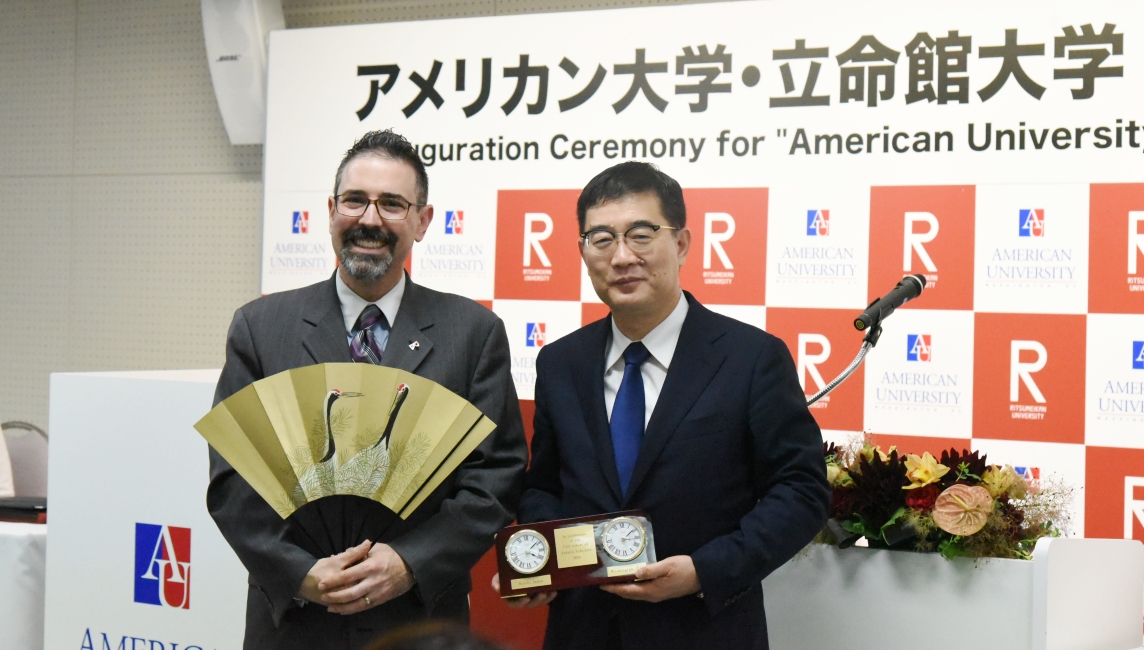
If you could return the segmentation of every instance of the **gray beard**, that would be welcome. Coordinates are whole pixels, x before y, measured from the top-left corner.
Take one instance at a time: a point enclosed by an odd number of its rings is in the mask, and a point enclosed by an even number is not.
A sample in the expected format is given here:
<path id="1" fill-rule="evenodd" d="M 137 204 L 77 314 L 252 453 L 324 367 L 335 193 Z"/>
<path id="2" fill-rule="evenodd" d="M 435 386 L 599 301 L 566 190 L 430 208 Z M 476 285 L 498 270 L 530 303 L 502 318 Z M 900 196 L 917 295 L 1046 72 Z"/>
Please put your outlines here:
<path id="1" fill-rule="evenodd" d="M 382 248 L 379 254 L 363 254 L 351 251 L 345 246 L 339 255 L 341 265 L 351 277 L 359 281 L 369 283 L 378 281 L 388 272 L 393 262 L 392 252 L 387 248 Z"/>

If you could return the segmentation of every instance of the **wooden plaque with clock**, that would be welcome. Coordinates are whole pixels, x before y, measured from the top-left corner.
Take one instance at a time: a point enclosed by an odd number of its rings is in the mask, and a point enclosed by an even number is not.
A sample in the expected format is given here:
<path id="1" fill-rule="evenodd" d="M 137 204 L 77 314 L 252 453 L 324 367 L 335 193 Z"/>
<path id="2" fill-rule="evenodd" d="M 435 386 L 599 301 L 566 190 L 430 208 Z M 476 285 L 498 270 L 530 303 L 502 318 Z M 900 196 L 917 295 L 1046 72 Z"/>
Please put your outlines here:
<path id="1" fill-rule="evenodd" d="M 634 581 L 634 576 L 639 567 L 656 561 L 652 528 L 643 511 L 633 510 L 623 512 L 519 525 L 506 527 L 497 535 L 495 549 L 497 555 L 502 597 L 509 598 L 582 586 Z"/>

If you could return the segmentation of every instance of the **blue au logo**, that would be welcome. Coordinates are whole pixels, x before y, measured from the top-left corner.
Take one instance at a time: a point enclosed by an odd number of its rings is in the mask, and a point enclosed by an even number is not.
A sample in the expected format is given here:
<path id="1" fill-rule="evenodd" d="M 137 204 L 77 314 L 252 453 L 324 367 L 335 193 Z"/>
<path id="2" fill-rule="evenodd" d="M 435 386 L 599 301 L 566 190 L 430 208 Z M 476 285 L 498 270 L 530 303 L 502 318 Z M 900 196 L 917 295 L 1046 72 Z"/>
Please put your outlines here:
<path id="1" fill-rule="evenodd" d="M 294 211 L 292 214 L 292 234 L 308 234 L 309 215 L 308 211 Z"/>
<path id="2" fill-rule="evenodd" d="M 140 523 L 136 523 L 134 577 L 134 602 L 177 608 L 189 609 L 190 571 L 191 556 L 190 552 L 191 528 Z"/>
<path id="3" fill-rule="evenodd" d="M 545 323 L 526 323 L 526 347 L 543 347 L 546 341 L 546 328 Z"/>
<path id="4" fill-rule="evenodd" d="M 463 211 L 446 211 L 445 216 L 445 234 L 463 234 Z"/>
<path id="5" fill-rule="evenodd" d="M 1021 209 L 1019 212 L 1019 237 L 1043 237 L 1045 233 L 1044 209 Z"/>
<path id="6" fill-rule="evenodd" d="M 825 236 L 829 235 L 830 218 L 829 214 L 829 210 L 807 210 L 807 221 L 806 236 Z"/>
<path id="7" fill-rule="evenodd" d="M 1144 341 L 1133 341 L 1132 368 L 1135 369 L 1144 370 Z"/>
<path id="8" fill-rule="evenodd" d="M 927 334 L 907 334 L 907 361 L 926 362 L 930 362 L 932 352 L 931 335 Z"/>

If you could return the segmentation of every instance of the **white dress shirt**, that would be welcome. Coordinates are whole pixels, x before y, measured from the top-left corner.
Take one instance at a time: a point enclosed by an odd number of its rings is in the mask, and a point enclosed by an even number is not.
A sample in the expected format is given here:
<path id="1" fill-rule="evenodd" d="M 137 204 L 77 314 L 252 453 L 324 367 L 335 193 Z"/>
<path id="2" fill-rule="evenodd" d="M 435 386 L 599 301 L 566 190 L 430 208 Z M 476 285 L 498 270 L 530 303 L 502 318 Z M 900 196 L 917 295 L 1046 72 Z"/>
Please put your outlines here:
<path id="1" fill-rule="evenodd" d="M 677 345 L 680 333 L 688 311 L 688 302 L 681 292 L 676 308 L 643 338 L 642 342 L 651 355 L 641 368 L 645 398 L 645 408 L 644 423 L 646 427 L 660 394 Z M 609 422 L 615 400 L 623 378 L 625 367 L 623 353 L 633 341 L 624 336 L 617 327 L 613 318 L 611 339 L 605 360 L 604 393 Z"/>
<path id="2" fill-rule="evenodd" d="M 347 334 L 347 342 L 352 339 L 351 332 L 362 312 L 370 304 L 377 305 L 386 318 L 391 329 L 396 318 L 403 296 L 405 285 L 405 273 L 393 288 L 379 299 L 371 303 L 358 295 L 343 281 L 339 271 L 336 275 L 336 287 Z"/>

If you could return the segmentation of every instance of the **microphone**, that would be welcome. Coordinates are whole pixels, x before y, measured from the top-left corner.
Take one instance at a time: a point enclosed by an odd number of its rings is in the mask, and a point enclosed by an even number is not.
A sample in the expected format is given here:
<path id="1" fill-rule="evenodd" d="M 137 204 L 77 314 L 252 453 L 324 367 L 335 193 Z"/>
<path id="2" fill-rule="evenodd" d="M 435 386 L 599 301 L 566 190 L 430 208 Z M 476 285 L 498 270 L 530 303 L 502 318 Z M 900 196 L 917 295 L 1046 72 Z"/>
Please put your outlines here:
<path id="1" fill-rule="evenodd" d="M 926 284 L 924 275 L 916 274 L 906 276 L 887 294 L 871 303 L 854 322 L 855 328 L 860 331 L 877 326 L 897 309 L 910 300 L 919 296 Z"/>

